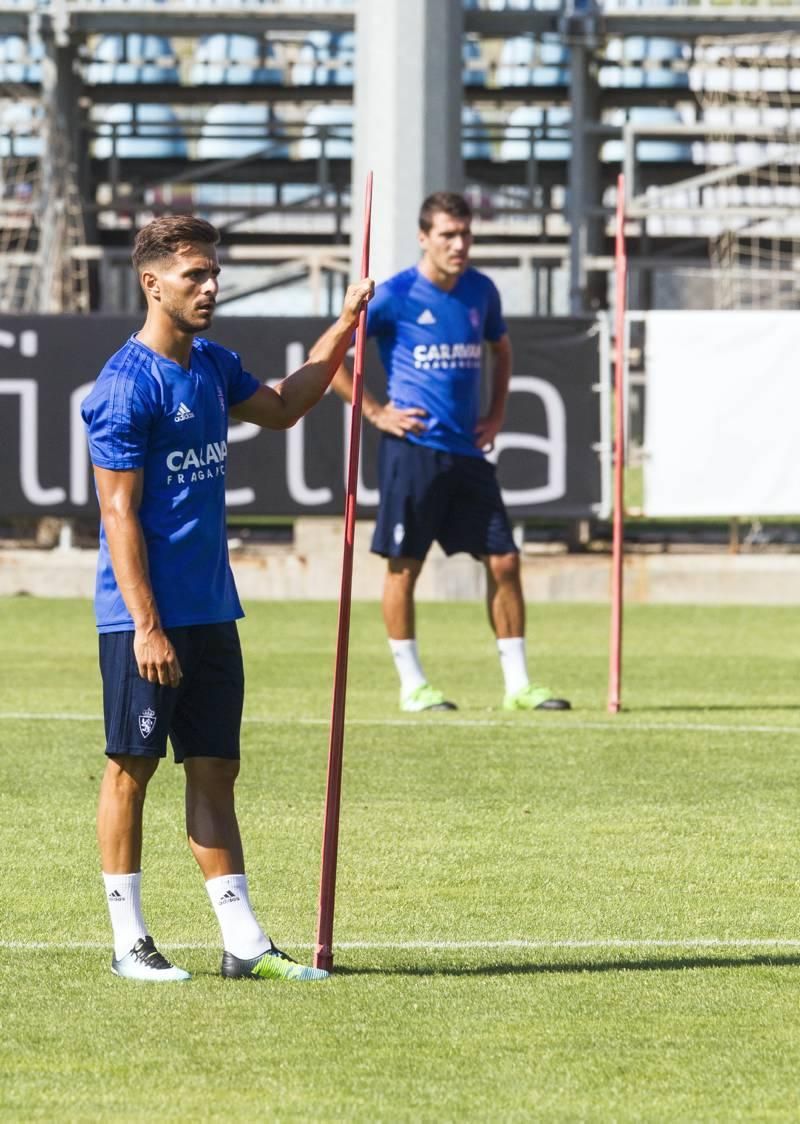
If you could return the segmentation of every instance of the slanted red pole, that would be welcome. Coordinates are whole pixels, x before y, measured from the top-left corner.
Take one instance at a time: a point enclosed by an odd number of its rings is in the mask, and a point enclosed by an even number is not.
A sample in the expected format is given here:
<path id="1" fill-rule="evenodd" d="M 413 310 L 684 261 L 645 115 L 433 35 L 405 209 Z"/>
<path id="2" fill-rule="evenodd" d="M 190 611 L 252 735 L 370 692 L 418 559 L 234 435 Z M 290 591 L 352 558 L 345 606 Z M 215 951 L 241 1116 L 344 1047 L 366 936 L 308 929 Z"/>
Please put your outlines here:
<path id="1" fill-rule="evenodd" d="M 333 965 L 332 945 L 343 748 L 355 523 L 363 389 L 363 371 L 366 334 L 366 308 L 362 308 L 356 331 L 348 470 L 345 501 L 344 538 L 337 639 L 323 832 L 317 937 L 313 965 L 331 972 Z M 366 184 L 361 270 L 362 279 L 369 274 L 369 260 L 373 175 L 369 171 Z"/>
<path id="2" fill-rule="evenodd" d="M 624 176 L 620 174 L 617 181 L 616 229 L 615 244 L 615 338 L 614 361 L 614 460 L 611 615 L 608 707 L 609 713 L 618 713 L 621 708 L 622 612 L 623 602 L 624 502 L 624 433 L 625 429 L 624 394 L 625 326 L 627 276 L 627 264 L 624 234 Z"/>

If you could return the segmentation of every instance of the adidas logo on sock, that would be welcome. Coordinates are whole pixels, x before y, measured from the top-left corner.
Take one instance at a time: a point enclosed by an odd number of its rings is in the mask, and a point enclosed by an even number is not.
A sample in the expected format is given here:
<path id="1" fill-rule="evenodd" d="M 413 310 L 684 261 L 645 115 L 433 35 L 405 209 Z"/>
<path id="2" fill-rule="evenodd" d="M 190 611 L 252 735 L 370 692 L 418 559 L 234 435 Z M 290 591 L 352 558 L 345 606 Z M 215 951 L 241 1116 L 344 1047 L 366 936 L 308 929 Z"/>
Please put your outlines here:
<path id="1" fill-rule="evenodd" d="M 436 319 L 431 310 L 426 308 L 419 316 L 416 321 L 418 324 L 425 325 L 433 324 L 437 323 Z"/>
<path id="2" fill-rule="evenodd" d="M 109 902 L 116 903 L 124 902 L 126 900 L 124 896 L 117 890 L 113 890 L 108 896 Z"/>
<path id="3" fill-rule="evenodd" d="M 196 417 L 192 410 L 181 401 L 175 415 L 174 422 L 181 422 Z"/>
<path id="4" fill-rule="evenodd" d="M 228 890 L 219 900 L 218 905 L 230 904 L 240 901 L 240 897 L 232 890 Z"/>

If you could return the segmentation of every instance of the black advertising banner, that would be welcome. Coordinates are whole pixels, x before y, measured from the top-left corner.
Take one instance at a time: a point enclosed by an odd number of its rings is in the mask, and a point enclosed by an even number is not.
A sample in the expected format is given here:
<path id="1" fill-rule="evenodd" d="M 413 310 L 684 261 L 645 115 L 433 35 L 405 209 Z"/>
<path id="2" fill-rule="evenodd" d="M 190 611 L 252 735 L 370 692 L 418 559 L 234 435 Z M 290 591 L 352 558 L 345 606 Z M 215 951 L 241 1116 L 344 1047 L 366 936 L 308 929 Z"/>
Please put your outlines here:
<path id="1" fill-rule="evenodd" d="M 142 323 L 129 317 L 65 316 L 0 316 L 0 516 L 59 515 L 69 518 L 97 511 L 79 406 L 102 365 Z M 511 518 L 542 515 L 578 518 L 597 514 L 601 501 L 601 466 L 598 448 L 601 439 L 600 330 L 594 319 L 512 319 L 507 322 L 514 351 L 513 375 L 505 425 L 495 448 L 499 478 Z M 263 431 L 246 424 L 231 423 L 228 445 L 227 496 L 230 513 L 276 516 L 343 513 L 351 408 L 331 393 L 288 432 Z M 308 348 L 331 322 L 323 318 L 219 318 L 209 336 L 240 354 L 244 367 L 263 381 L 276 381 L 303 362 Z M 377 501 L 376 470 L 379 434 L 366 423 L 363 433 L 358 514 L 373 515 Z M 375 348 L 367 347 L 366 382 L 378 399 L 385 398 L 385 379 Z"/>

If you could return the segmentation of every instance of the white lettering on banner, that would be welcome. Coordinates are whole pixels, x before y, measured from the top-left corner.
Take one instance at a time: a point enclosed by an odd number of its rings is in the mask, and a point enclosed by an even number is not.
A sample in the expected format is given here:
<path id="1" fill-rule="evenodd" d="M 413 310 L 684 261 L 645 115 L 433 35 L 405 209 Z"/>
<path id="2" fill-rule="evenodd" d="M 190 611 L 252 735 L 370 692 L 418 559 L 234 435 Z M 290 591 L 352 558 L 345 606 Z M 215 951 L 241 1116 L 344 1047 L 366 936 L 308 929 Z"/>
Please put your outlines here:
<path id="1" fill-rule="evenodd" d="M 27 329 L 19 333 L 19 351 L 22 356 L 28 358 L 34 358 L 38 353 L 38 333 L 34 330 Z M 10 349 L 14 348 L 17 338 L 15 334 L 7 330 L 0 330 L 0 347 Z"/>
<path id="2" fill-rule="evenodd" d="M 360 455 L 358 459 L 357 474 L 356 503 L 360 504 L 376 506 L 379 500 L 379 490 L 369 488 L 365 485 L 362 475 L 363 459 Z M 345 496 L 347 493 L 347 486 L 349 474 L 349 460 L 350 438 L 352 426 L 352 410 L 346 404 L 344 414 L 344 448 L 345 452 L 344 465 L 344 478 Z"/>
<path id="3" fill-rule="evenodd" d="M 498 435 L 490 459 L 496 463 L 502 452 L 508 449 L 522 449 L 544 454 L 547 460 L 547 482 L 540 487 L 527 489 L 502 489 L 504 503 L 509 506 L 541 504 L 559 499 L 567 492 L 567 465 L 566 410 L 561 394 L 551 383 L 533 376 L 513 376 L 510 381 L 509 392 L 534 394 L 541 400 L 546 416 L 546 436 L 523 433 L 505 432 Z"/>
<path id="4" fill-rule="evenodd" d="M 45 488 L 40 484 L 38 476 L 38 385 L 36 379 L 1 379 L 0 384 L 0 394 L 18 395 L 20 399 L 20 481 L 23 494 L 28 501 L 37 506 L 45 506 L 63 503 L 67 497 L 65 489 L 58 487 Z"/>
<path id="5" fill-rule="evenodd" d="M 332 502 L 333 492 L 327 487 L 311 488 L 305 480 L 305 444 L 304 421 L 302 417 L 293 427 L 286 431 L 286 474 L 288 491 L 292 499 L 305 506 L 317 506 Z M 286 350 L 286 375 L 302 366 L 305 360 L 305 350 L 302 343 L 295 341 L 288 344 Z"/>
<path id="6" fill-rule="evenodd" d="M 230 444 L 253 439 L 260 433 L 260 427 L 252 423 L 240 422 L 229 426 L 228 437 L 228 443 Z M 253 503 L 256 497 L 254 489 L 247 487 L 226 490 L 226 505 L 231 506 L 244 506 Z"/>
<path id="7" fill-rule="evenodd" d="M 89 486 L 90 468 L 88 447 L 83 420 L 81 414 L 81 403 L 95 383 L 89 381 L 71 392 L 69 409 L 70 427 L 70 501 L 76 505 L 83 506 L 89 502 Z"/>

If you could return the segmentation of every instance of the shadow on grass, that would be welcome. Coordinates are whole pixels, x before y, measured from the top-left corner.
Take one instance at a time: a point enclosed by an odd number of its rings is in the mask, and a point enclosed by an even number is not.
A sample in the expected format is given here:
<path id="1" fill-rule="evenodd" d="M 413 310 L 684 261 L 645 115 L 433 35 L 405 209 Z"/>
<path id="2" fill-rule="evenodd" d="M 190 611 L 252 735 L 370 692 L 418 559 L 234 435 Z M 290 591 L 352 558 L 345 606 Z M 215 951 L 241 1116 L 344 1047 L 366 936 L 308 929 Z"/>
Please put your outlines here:
<path id="1" fill-rule="evenodd" d="M 385 967 L 373 967 L 335 966 L 334 973 L 338 977 L 368 975 L 441 976 L 445 977 L 568 974 L 624 972 L 654 972 L 762 967 L 778 967 L 787 968 L 800 966 L 800 954 L 763 954 L 758 956 L 735 957 L 691 956 L 660 959 L 554 962 L 507 963 L 475 966 L 441 965 L 434 964 Z"/>

